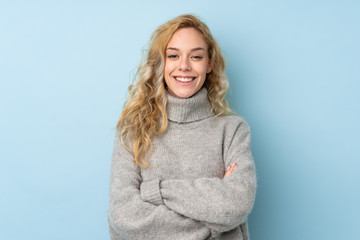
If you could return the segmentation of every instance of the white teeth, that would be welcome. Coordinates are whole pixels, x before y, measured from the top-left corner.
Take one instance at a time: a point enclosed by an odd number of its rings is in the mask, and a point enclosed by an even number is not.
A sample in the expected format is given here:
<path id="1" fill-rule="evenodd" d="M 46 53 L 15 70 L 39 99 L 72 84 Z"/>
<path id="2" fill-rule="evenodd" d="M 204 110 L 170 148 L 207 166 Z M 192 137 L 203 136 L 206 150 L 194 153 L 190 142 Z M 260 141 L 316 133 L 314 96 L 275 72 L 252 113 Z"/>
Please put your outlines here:
<path id="1" fill-rule="evenodd" d="M 195 78 L 190 78 L 180 77 L 176 77 L 176 80 L 182 82 L 189 82 L 193 80 Z"/>

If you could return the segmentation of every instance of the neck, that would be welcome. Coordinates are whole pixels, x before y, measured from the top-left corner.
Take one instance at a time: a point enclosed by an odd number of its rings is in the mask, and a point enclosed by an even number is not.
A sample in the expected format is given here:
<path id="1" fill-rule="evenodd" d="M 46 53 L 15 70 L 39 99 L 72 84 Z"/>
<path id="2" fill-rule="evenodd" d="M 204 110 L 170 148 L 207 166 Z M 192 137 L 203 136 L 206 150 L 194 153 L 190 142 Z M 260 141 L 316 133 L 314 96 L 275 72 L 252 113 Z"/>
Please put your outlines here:
<path id="1" fill-rule="evenodd" d="M 167 110 L 168 120 L 173 122 L 180 123 L 188 123 L 198 121 L 210 117 L 214 115 L 211 111 L 211 106 L 208 100 L 207 95 L 207 91 L 204 87 L 200 90 L 190 98 L 178 98 L 171 95 L 167 92 L 168 99 L 166 108 Z"/>

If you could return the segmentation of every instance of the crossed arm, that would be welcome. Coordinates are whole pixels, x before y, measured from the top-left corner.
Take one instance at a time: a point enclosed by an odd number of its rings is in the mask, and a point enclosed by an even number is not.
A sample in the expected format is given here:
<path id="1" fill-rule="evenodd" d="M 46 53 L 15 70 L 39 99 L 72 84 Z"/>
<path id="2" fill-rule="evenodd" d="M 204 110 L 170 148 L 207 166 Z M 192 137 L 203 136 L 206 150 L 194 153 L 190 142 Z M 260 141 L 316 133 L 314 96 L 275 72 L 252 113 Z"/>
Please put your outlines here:
<path id="1" fill-rule="evenodd" d="M 128 154 L 122 147 L 120 142 L 116 140 L 113 158 L 110 191 L 109 223 L 111 228 L 119 237 L 135 239 L 205 239 L 210 236 L 233 229 L 246 221 L 248 215 L 252 209 L 255 193 L 256 184 L 255 169 L 249 147 L 249 134 L 245 132 L 235 142 L 236 148 L 225 163 L 228 167 L 223 178 L 200 178 L 193 180 L 163 180 L 155 179 L 145 182 L 141 179 L 139 167 L 133 162 Z"/>

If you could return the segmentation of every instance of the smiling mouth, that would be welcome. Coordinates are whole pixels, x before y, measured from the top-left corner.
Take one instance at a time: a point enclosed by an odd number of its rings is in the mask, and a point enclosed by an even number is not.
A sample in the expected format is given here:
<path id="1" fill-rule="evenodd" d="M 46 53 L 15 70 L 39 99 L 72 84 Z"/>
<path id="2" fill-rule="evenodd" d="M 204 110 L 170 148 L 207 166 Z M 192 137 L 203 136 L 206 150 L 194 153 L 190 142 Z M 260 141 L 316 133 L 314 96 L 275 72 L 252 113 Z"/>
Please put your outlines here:
<path id="1" fill-rule="evenodd" d="M 181 82 L 185 83 L 193 81 L 195 78 L 196 77 L 174 77 L 175 79 L 176 80 L 180 82 Z"/>

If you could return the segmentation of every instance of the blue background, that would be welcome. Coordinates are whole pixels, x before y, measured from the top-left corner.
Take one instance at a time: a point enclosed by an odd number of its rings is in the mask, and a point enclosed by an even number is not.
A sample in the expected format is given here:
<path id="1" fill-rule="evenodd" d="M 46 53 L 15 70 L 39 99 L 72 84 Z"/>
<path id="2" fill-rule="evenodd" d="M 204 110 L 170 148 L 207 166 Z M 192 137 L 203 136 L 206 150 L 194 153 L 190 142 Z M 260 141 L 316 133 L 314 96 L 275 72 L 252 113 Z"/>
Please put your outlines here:
<path id="1" fill-rule="evenodd" d="M 114 129 L 120 115 L 127 88 L 141 58 L 141 52 L 154 29 L 165 21 L 184 13 L 196 13 L 206 22 L 221 46 L 227 61 L 227 73 L 231 83 L 229 98 L 232 106 L 247 119 L 252 129 L 252 147 L 258 170 L 258 192 L 254 209 L 249 218 L 252 240 L 275 239 L 279 240 L 328 239 L 360 239 L 359 227 L 360 201 L 359 107 L 360 73 L 360 1 L 309 1 L 262 0 L 244 1 L 213 1 L 209 0 L 157 1 L 31 1 L 1 0 L 0 5 L 0 147 L 0 239 L 35 239 L 39 240 L 90 239 L 109 239 L 106 218 L 110 164 L 114 138 Z"/>

